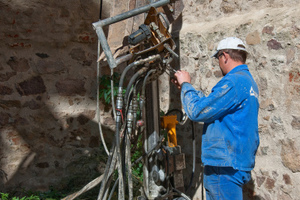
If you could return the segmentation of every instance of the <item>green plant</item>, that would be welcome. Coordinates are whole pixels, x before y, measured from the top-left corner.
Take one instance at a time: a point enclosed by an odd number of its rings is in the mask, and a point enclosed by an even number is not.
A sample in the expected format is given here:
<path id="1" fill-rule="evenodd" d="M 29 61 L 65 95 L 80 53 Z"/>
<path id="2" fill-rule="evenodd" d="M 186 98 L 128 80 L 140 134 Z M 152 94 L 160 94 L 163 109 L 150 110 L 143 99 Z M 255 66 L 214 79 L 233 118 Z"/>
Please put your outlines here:
<path id="1" fill-rule="evenodd" d="M 119 73 L 115 73 L 111 76 L 107 75 L 103 75 L 100 79 L 99 96 L 100 100 L 101 98 L 105 104 L 109 105 L 111 102 L 111 80 L 113 80 L 113 95 L 116 96 L 117 96 L 118 92 L 118 87 L 119 83 L 120 75 Z M 125 94 L 126 89 L 123 89 L 123 94 Z"/>
<path id="2" fill-rule="evenodd" d="M 1 200 L 40 200 L 40 197 L 35 195 L 32 195 L 28 197 L 27 196 L 21 197 L 14 197 L 10 198 L 8 193 L 0 193 L 1 195 Z"/>
<path id="3" fill-rule="evenodd" d="M 53 188 L 55 187 L 51 186 L 50 185 L 50 189 L 48 191 L 44 192 L 33 192 L 27 191 L 27 195 L 35 196 L 33 195 L 40 197 L 40 199 L 51 200 L 60 199 L 65 196 L 66 196 L 66 195 L 59 191 Z M 29 199 L 32 200 L 39 200 L 37 199 Z"/>
<path id="4" fill-rule="evenodd" d="M 137 159 L 143 155 L 143 148 L 142 135 L 140 135 L 136 144 L 136 146 L 137 147 L 133 148 L 133 144 L 131 148 L 135 150 L 132 152 L 131 159 L 132 163 L 134 163 Z M 143 164 L 140 162 L 138 163 L 132 167 L 132 172 L 135 178 L 139 180 L 141 183 L 143 180 Z"/>
<path id="5" fill-rule="evenodd" d="M 9 194 L 7 193 L 0 193 L 1 195 L 1 200 L 8 200 L 9 196 Z"/>

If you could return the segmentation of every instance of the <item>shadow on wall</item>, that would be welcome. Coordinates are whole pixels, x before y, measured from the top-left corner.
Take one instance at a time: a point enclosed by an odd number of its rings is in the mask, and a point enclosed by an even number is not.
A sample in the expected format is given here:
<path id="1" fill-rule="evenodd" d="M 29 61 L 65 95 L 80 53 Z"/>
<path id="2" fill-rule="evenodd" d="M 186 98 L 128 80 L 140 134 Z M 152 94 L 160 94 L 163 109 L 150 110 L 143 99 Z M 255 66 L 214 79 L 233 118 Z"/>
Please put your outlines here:
<path id="1" fill-rule="evenodd" d="M 3 172 L 10 171 L 15 173 L 9 174 L 4 180 L 2 179 L 0 183 L 3 192 L 24 189 L 44 191 L 49 190 L 49 186 L 53 186 L 59 190 L 69 190 L 74 191 L 75 186 L 79 189 L 93 179 L 103 173 L 103 170 L 105 166 L 106 154 L 100 142 L 98 124 L 90 119 L 90 116 L 80 115 L 76 117 L 70 117 L 65 120 L 65 124 L 58 122 L 62 119 L 57 119 L 45 105 L 34 114 L 29 114 L 27 119 L 21 117 L 16 119 L 15 123 L 9 123 L 3 126 L 1 130 L 2 139 L 1 150 L 4 154 L 1 159 L 1 168 Z M 103 130 L 106 139 L 113 135 L 114 131 L 103 126 Z M 90 111 L 86 113 L 94 115 L 94 111 Z M 71 183 L 73 188 L 69 188 Z"/>
<path id="2" fill-rule="evenodd" d="M 265 198 L 261 198 L 260 196 L 255 195 L 254 190 L 255 186 L 254 181 L 252 178 L 245 186 L 244 184 L 243 191 L 243 199 L 246 200 L 262 200 Z"/>
<path id="3" fill-rule="evenodd" d="M 178 143 L 181 147 L 182 153 L 186 154 L 185 155 L 186 167 L 183 171 L 185 190 L 184 192 L 190 197 L 194 197 L 195 196 L 204 198 L 202 190 L 203 174 L 203 169 L 201 161 L 201 137 L 203 125 L 197 123 L 193 123 L 194 127 L 192 125 L 190 119 L 182 126 L 177 125 L 177 135 Z M 174 40 L 176 44 L 176 53 L 180 56 L 180 31 L 182 27 L 182 14 L 180 14 L 176 20 L 172 24 L 172 28 L 171 33 Z M 182 110 L 181 102 L 180 97 L 180 92 L 175 85 L 171 84 L 170 87 L 170 103 L 170 110 L 175 109 Z M 194 132 L 196 147 L 196 151 L 195 162 L 196 164 L 194 173 L 193 171 L 193 130 Z M 172 63 L 172 67 L 176 70 L 180 70 L 180 59 L 175 59 Z"/>
<path id="4" fill-rule="evenodd" d="M 99 10 L 99 5 L 94 2 L 88 5 L 81 1 L 66 1 L 62 2 L 50 1 L 44 4 L 32 0 L 22 4 L 0 3 L 0 14 L 7 17 L 1 25 L 1 34 L 6 38 L 0 38 L 0 96 L 0 192 L 26 189 L 34 190 L 47 191 L 51 185 L 61 189 L 72 186 L 74 191 L 76 187 L 80 188 L 102 172 L 105 165 L 106 153 L 101 147 L 98 124 L 94 121 L 96 109 L 95 92 L 95 82 L 96 66 L 91 66 L 93 62 L 85 57 L 94 58 L 91 54 L 97 54 L 97 45 L 93 38 L 95 33 L 91 24 L 98 20 Z M 83 84 L 79 83 L 64 89 L 71 89 L 70 94 L 60 94 L 56 84 L 63 80 L 80 80 L 84 80 Z M 68 54 L 75 45 L 84 50 L 83 57 L 78 56 L 72 59 Z M 115 134 L 108 126 L 102 128 L 108 139 Z M 50 62 L 39 62 L 33 66 L 37 56 L 41 60 Z M 65 110 L 56 109 L 61 104 L 66 104 Z M 80 110 L 74 111 L 80 105 Z"/>
<path id="5" fill-rule="evenodd" d="M 181 152 L 185 154 L 186 169 L 183 170 L 184 184 L 185 188 L 183 192 L 192 198 L 196 194 L 198 186 L 201 186 L 202 179 L 201 168 L 201 162 L 199 159 L 201 154 L 199 146 L 201 143 L 201 138 L 196 130 L 200 130 L 202 132 L 199 124 L 194 123 L 194 128 L 196 139 L 196 147 L 197 145 L 196 154 L 197 171 L 193 172 L 193 152 L 192 145 L 193 147 L 192 125 L 190 120 L 187 120 L 185 124 L 176 126 L 177 134 L 177 138 L 178 144 L 181 148 Z M 169 20 L 172 24 L 172 28 L 171 33 L 173 39 L 176 44 L 175 52 L 179 55 L 179 58 L 175 58 L 171 64 L 172 68 L 176 70 L 180 70 L 180 31 L 182 27 L 182 14 L 180 14 L 175 21 Z M 170 83 L 170 88 L 169 95 L 170 93 L 169 102 L 169 111 L 174 110 L 182 110 L 181 102 L 180 97 L 180 91 L 174 84 Z M 172 78 L 171 75 L 169 82 Z M 175 112 L 171 114 L 176 114 Z"/>

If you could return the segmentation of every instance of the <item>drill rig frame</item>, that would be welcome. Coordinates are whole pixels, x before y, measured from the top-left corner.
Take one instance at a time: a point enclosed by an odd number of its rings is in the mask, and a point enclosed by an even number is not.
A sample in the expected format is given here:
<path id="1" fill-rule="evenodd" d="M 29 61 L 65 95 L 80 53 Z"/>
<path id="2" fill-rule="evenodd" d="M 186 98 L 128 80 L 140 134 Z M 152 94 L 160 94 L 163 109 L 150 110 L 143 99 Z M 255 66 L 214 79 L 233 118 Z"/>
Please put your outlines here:
<path id="1" fill-rule="evenodd" d="M 181 123 L 177 121 L 176 116 L 170 116 L 160 117 L 158 86 L 157 80 L 159 76 L 166 72 L 171 75 L 176 71 L 170 65 L 173 59 L 178 57 L 174 50 L 176 46 L 168 30 L 169 26 L 168 22 L 162 13 L 157 12 L 156 8 L 170 4 L 172 0 L 159 0 L 142 7 L 93 23 L 93 25 L 98 37 L 98 51 L 101 45 L 112 73 L 113 75 L 113 69 L 117 67 L 120 63 L 127 62 L 127 66 L 122 73 L 119 82 L 118 94 L 114 106 L 113 91 L 111 93 L 116 125 L 115 130 L 115 139 L 109 152 L 108 151 L 102 134 L 101 139 L 108 155 L 105 171 L 99 178 L 94 180 L 86 186 L 93 187 L 101 182 L 98 200 L 107 199 L 111 199 L 113 193 L 118 184 L 118 199 L 123 200 L 128 197 L 128 199 L 133 199 L 132 185 L 132 165 L 142 161 L 144 178 L 141 194 L 137 199 L 141 200 L 168 199 L 190 199 L 184 193 L 183 175 L 182 170 L 185 169 L 185 156 L 181 151 L 181 147 L 177 145 L 176 130 L 176 124 Z M 146 12 L 148 13 L 143 25 L 140 25 L 139 29 L 128 37 L 128 42 L 131 48 L 129 54 L 117 59 L 114 58 L 102 27 L 104 27 Z M 131 138 L 137 134 L 143 134 L 144 152 L 142 157 L 131 163 Z M 123 85 L 127 76 L 129 71 L 134 73 L 127 85 L 125 96 L 123 93 Z M 83 188 L 82 190 L 65 198 L 66 200 L 73 199 L 88 188 Z M 167 141 L 161 133 L 161 129 L 167 129 Z M 117 170 L 118 177 L 112 187 L 113 176 Z M 99 107 L 97 106 L 97 112 L 100 131 L 102 133 L 99 115 Z M 99 63 L 100 57 L 98 52 L 98 60 L 97 79 L 99 79 Z M 99 95 L 97 95 L 97 104 L 99 103 Z M 138 110 L 141 113 L 138 120 Z"/>

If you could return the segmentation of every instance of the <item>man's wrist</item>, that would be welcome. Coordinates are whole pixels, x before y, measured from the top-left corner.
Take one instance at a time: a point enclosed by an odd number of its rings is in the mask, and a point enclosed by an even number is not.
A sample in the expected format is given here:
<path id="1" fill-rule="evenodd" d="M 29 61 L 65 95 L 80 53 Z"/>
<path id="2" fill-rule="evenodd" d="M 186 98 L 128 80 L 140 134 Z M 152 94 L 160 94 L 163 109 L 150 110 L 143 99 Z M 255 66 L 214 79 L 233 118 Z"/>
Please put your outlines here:
<path id="1" fill-rule="evenodd" d="M 185 83 L 190 83 L 188 82 L 182 82 L 180 86 L 182 87 Z"/>

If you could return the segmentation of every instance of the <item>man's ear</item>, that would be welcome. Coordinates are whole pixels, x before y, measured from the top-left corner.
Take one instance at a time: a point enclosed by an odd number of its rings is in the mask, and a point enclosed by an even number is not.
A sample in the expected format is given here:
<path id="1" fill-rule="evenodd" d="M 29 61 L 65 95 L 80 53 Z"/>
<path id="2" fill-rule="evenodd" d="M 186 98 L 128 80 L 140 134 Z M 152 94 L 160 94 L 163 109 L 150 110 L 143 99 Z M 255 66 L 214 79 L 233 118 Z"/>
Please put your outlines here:
<path id="1" fill-rule="evenodd" d="M 229 54 L 225 52 L 223 52 L 224 56 L 225 61 L 224 59 L 224 61 L 226 65 L 229 58 Z"/>

